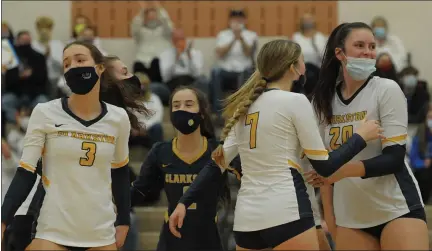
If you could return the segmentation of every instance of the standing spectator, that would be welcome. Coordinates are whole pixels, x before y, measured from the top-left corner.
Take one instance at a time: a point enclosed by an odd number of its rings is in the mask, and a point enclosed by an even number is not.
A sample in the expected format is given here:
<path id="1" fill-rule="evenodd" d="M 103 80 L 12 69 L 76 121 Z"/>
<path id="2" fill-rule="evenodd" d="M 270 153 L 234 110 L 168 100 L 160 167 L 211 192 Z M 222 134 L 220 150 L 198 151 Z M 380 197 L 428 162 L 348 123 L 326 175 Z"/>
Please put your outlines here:
<path id="1" fill-rule="evenodd" d="M 411 146 L 410 155 L 410 164 L 414 171 L 414 174 L 417 180 L 422 196 L 423 201 L 426 205 L 430 197 L 432 188 L 432 182 L 431 184 L 432 176 L 431 162 L 432 156 L 432 110 L 429 110 L 426 122 L 419 126 L 417 134 L 413 139 Z"/>
<path id="2" fill-rule="evenodd" d="M 222 91 L 228 88 L 235 90 L 241 85 L 252 70 L 253 66 L 253 56 L 257 41 L 257 34 L 245 27 L 246 16 L 243 10 L 232 10 L 229 15 L 229 28 L 222 31 L 217 35 L 216 44 L 216 53 L 219 58 L 219 63 L 218 68 L 212 70 L 212 81 L 211 85 L 212 93 L 212 99 L 213 109 L 218 112 L 221 108 Z"/>
<path id="3" fill-rule="evenodd" d="M 131 24 L 131 33 L 137 47 L 136 57 L 133 69 L 134 72 L 142 72 L 147 74 L 152 82 L 162 82 L 162 80 L 159 68 L 159 61 L 157 57 L 166 49 L 170 47 L 170 42 L 173 25 L 167 11 L 162 7 L 158 1 L 154 1 L 149 5 L 146 0 L 140 2 L 141 9 L 137 15 L 133 20 Z"/>
<path id="4" fill-rule="evenodd" d="M 52 18 L 43 16 L 36 19 L 36 27 L 38 34 L 38 39 L 32 41 L 32 47 L 38 52 L 44 55 L 46 60 L 47 69 L 49 82 L 49 89 L 50 95 L 53 99 L 57 96 L 57 83 L 60 78 L 63 74 L 63 66 L 62 57 L 64 45 L 61 41 L 56 39 L 52 39 L 52 33 L 54 25 Z"/>
<path id="5" fill-rule="evenodd" d="M 3 21 L 1 25 L 1 36 L 2 40 L 4 39 L 8 39 L 11 44 L 14 44 L 14 37 L 13 32 L 10 27 L 8 23 Z"/>
<path id="6" fill-rule="evenodd" d="M 429 108 L 429 102 L 430 98 L 428 88 L 428 83 L 424 80 L 417 79 L 419 73 L 416 68 L 412 66 L 408 66 L 401 71 L 399 77 L 401 80 L 402 87 L 404 92 L 407 99 L 408 107 L 408 122 L 416 124 L 425 122 L 426 115 Z"/>
<path id="7" fill-rule="evenodd" d="M 173 30 L 172 39 L 172 47 L 167 49 L 161 54 L 159 59 L 162 78 L 169 88 L 172 91 L 179 86 L 184 85 L 191 85 L 202 79 L 202 72 L 204 64 L 203 60 L 203 56 L 201 52 L 193 47 L 193 41 L 187 41 L 184 34 L 183 30 L 179 29 Z M 206 86 L 205 81 L 200 81 Z M 201 91 L 207 93 L 206 89 Z"/>
<path id="8" fill-rule="evenodd" d="M 385 52 L 389 53 L 394 62 L 395 66 L 396 72 L 400 72 L 406 65 L 407 53 L 403 44 L 400 38 L 395 35 L 389 33 L 389 29 L 387 20 L 383 17 L 376 17 L 372 20 L 371 27 L 374 32 L 376 38 L 377 44 L 377 54 L 380 54 L 381 52 Z"/>
<path id="9" fill-rule="evenodd" d="M 7 77 L 5 92 L 2 96 L 2 104 L 3 108 L 6 113 L 6 117 L 10 122 L 15 122 L 15 115 L 17 107 L 22 103 L 26 103 L 32 108 L 39 103 L 48 101 L 47 94 L 47 89 L 48 77 L 45 57 L 36 51 L 31 46 L 31 37 L 29 31 L 20 31 L 17 36 L 15 45 L 20 64 L 16 72 L 16 76 Z"/>
<path id="10" fill-rule="evenodd" d="M 319 73 L 319 69 L 321 65 L 322 58 L 327 41 L 327 37 L 322 33 L 316 30 L 316 22 L 314 18 L 311 14 L 307 13 L 301 17 L 299 31 L 294 34 L 292 40 L 297 43 L 301 46 L 306 68 L 306 82 L 302 84 L 300 80 L 293 83 L 292 91 L 307 94 L 311 93 L 314 87 L 318 81 Z"/>

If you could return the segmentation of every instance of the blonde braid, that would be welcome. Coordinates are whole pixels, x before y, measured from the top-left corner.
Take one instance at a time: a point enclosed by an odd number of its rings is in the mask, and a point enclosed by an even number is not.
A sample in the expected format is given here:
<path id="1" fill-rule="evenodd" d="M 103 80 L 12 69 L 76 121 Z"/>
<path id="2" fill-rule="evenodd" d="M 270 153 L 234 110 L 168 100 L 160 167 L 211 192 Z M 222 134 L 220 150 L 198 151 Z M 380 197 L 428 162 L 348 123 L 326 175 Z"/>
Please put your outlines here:
<path id="1" fill-rule="evenodd" d="M 260 77 L 259 79 L 255 79 L 254 83 L 250 89 L 250 90 L 246 97 L 247 99 L 239 103 L 237 107 L 238 107 L 234 113 L 231 118 L 229 118 L 222 131 L 221 136 L 221 143 L 215 150 L 212 154 L 212 158 L 220 167 L 225 167 L 225 164 L 223 152 L 223 142 L 226 138 L 235 124 L 239 121 L 240 118 L 246 115 L 250 107 L 266 89 L 267 83 L 265 80 Z M 260 74 L 257 75 L 260 76 Z"/>

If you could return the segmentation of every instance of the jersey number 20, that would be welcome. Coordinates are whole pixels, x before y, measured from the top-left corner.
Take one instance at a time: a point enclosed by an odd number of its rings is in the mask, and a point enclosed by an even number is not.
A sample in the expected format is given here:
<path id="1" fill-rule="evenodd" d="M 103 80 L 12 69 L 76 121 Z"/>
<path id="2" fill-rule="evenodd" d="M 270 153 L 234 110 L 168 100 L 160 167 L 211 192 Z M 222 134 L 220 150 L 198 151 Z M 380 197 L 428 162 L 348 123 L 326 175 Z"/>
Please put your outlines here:
<path id="1" fill-rule="evenodd" d="M 330 148 L 333 150 L 335 150 L 339 148 L 341 144 L 339 143 L 337 143 L 340 137 L 342 136 L 341 142 L 342 144 L 346 142 L 353 134 L 353 127 L 352 125 L 348 125 L 341 128 L 339 127 L 334 127 L 330 128 L 329 135 L 333 136 L 332 137 L 330 141 Z"/>
<path id="2" fill-rule="evenodd" d="M 87 152 L 85 155 L 85 157 L 81 157 L 79 163 L 82 166 L 86 166 L 88 167 L 93 166 L 95 160 L 96 148 L 96 143 L 90 142 L 83 142 L 82 145 L 82 150 L 87 151 Z"/>
<path id="3" fill-rule="evenodd" d="M 256 148 L 257 142 L 257 129 L 259 117 L 259 112 L 255 112 L 247 115 L 245 121 L 245 126 L 250 126 L 250 149 L 252 149 Z"/>

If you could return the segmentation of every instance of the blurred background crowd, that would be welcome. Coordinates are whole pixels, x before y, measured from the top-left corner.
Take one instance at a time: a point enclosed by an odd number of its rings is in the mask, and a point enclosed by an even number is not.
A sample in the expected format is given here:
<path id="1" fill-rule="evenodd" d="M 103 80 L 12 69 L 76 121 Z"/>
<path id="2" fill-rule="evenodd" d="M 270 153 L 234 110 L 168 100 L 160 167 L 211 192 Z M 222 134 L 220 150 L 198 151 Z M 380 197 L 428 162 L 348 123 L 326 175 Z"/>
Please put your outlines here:
<path id="1" fill-rule="evenodd" d="M 253 71 L 256 53 L 262 42 L 259 34 L 248 26 L 248 22 L 255 16 L 241 8 L 230 10 L 222 14 L 228 16 L 228 22 L 225 29 L 217 31 L 213 49 L 217 59 L 212 68 L 205 67 L 205 53 L 196 46 L 194 38 L 187 37 L 184 30 L 171 20 L 169 12 L 157 1 L 139 2 L 140 9 L 128 26 L 135 48 L 122 48 L 122 50 L 133 50 L 134 59 L 132 63 L 124 68 L 125 75 L 130 70 L 140 79 L 142 88 L 146 93 L 144 99 L 145 105 L 155 113 L 151 118 L 139 117 L 146 126 L 146 131 L 132 131 L 130 137 L 132 172 L 138 172 L 147 152 L 155 142 L 172 139 L 175 133 L 169 119 L 168 102 L 171 91 L 182 85 L 193 85 L 205 93 L 209 100 L 212 108 L 215 127 L 220 128 L 224 122 L 221 116 L 222 100 L 228 94 L 238 89 Z M 36 104 L 67 95 L 71 92 L 65 84 L 63 74 L 62 54 L 64 46 L 69 42 L 76 40 L 89 42 L 95 45 L 106 55 L 114 54 L 105 48 L 98 34 L 98 28 L 86 15 L 78 14 L 72 17 L 73 27 L 70 32 L 70 40 L 64 41 L 52 35 L 57 23 L 48 15 L 40 15 L 34 21 L 35 32 L 29 32 L 30 28 L 17 30 L 12 22 L 2 21 L 1 31 L 2 45 L 1 117 L 2 123 L 2 195 L 4 194 L 12 177 L 21 153 L 23 140 L 31 113 Z M 396 81 L 405 94 L 408 102 L 410 144 L 407 153 L 407 158 L 419 183 L 423 199 L 427 204 L 432 188 L 432 113 L 428 84 L 432 79 L 422 79 L 418 68 L 411 59 L 411 55 L 404 45 L 404 38 L 392 32 L 392 23 L 388 22 L 385 16 L 377 16 L 368 22 L 374 31 L 377 42 L 377 55 L 375 75 Z M 317 81 L 322 57 L 327 40 L 327 35 L 317 30 L 317 22 L 313 13 L 303 13 L 298 21 L 299 25 L 295 33 L 286 38 L 299 43 L 303 52 L 307 70 L 306 75 L 307 81 L 305 86 L 293 86 L 295 92 L 309 92 Z M 135 227 L 131 229 L 128 250 L 145 249 L 154 249 L 158 234 L 163 221 L 166 199 L 161 191 L 155 191 L 153 195 L 142 201 L 140 207 L 135 209 Z M 220 229 L 226 249 L 231 249 L 235 247 L 231 234 L 232 208 L 221 211 Z M 233 201 L 239 184 L 232 178 Z"/>

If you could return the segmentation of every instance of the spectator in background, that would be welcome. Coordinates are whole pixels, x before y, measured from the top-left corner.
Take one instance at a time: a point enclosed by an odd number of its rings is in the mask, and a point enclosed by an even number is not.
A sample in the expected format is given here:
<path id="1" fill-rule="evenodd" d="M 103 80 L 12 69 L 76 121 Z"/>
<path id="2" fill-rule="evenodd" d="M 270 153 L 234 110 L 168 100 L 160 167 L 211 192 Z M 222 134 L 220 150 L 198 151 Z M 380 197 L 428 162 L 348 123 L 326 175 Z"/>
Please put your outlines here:
<path id="1" fill-rule="evenodd" d="M 13 32 L 10 27 L 8 23 L 3 21 L 2 20 L 1 29 L 1 36 L 2 40 L 4 39 L 8 39 L 11 44 L 14 44 L 14 37 Z"/>
<path id="2" fill-rule="evenodd" d="M 406 65 L 407 58 L 407 53 L 403 44 L 400 38 L 395 35 L 389 34 L 389 29 L 387 20 L 383 17 L 376 17 L 372 20 L 371 27 L 374 32 L 376 38 L 377 44 L 376 50 L 378 54 L 385 52 L 389 53 L 394 62 L 396 72 L 400 72 Z"/>
<path id="3" fill-rule="evenodd" d="M 152 112 L 152 116 L 148 117 L 138 113 L 136 113 L 140 123 L 144 124 L 146 129 L 140 132 L 132 130 L 129 142 L 130 146 L 135 146 L 139 145 L 150 149 L 153 145 L 155 143 L 163 141 L 163 128 L 162 126 L 164 111 L 162 103 L 158 96 L 152 93 L 149 87 L 150 83 L 148 76 L 142 73 L 136 73 L 136 75 L 140 81 L 142 90 L 144 91 L 143 102 L 146 108 Z"/>
<path id="4" fill-rule="evenodd" d="M 432 186 L 432 171 L 431 167 L 432 151 L 432 110 L 429 110 L 426 122 L 419 126 L 417 134 L 413 139 L 409 156 L 410 158 L 410 164 L 413 169 L 416 178 L 422 195 L 423 202 L 426 204 L 430 198 Z"/>
<path id="5" fill-rule="evenodd" d="M 327 37 L 322 33 L 316 30 L 316 22 L 312 14 L 306 13 L 301 17 L 299 31 L 294 34 L 292 40 L 297 43 L 301 46 L 306 68 L 306 72 L 305 76 L 306 80 L 305 83 L 301 83 L 301 81 L 296 81 L 293 83 L 292 90 L 293 92 L 302 93 L 306 95 L 310 94 L 318 81 L 319 75 L 319 71 L 321 64 L 322 58 L 325 48 L 327 41 Z"/>
<path id="6" fill-rule="evenodd" d="M 219 58 L 218 68 L 212 70 L 211 79 L 212 98 L 213 110 L 218 111 L 222 108 L 220 100 L 223 98 L 222 94 L 223 90 L 228 89 L 237 90 L 250 74 L 252 70 L 254 62 L 253 57 L 257 42 L 257 33 L 247 29 L 245 25 L 246 21 L 246 15 L 244 11 L 240 10 L 232 10 L 229 15 L 229 28 L 221 31 L 217 36 L 216 41 L 216 53 Z"/>
<path id="7" fill-rule="evenodd" d="M 416 124 L 425 122 L 426 115 L 429 108 L 429 102 L 430 98 L 428 88 L 428 83 L 423 80 L 419 80 L 418 77 L 419 72 L 416 68 L 412 66 L 408 66 L 400 72 L 399 77 L 401 80 L 403 90 L 407 99 L 408 105 L 408 122 Z"/>
<path id="8" fill-rule="evenodd" d="M 49 82 L 49 92 L 51 97 L 54 98 L 57 96 L 57 83 L 60 78 L 63 74 L 63 66 L 62 57 L 64 46 L 63 42 L 56 39 L 52 39 L 52 33 L 54 25 L 52 18 L 43 16 L 36 19 L 36 27 L 38 35 L 38 39 L 32 41 L 32 47 L 38 52 L 44 55 L 46 60 L 47 69 Z"/>
<path id="9" fill-rule="evenodd" d="M 72 31 L 72 40 L 69 42 L 72 42 L 76 40 L 81 32 L 82 31 L 83 31 L 85 27 L 90 26 L 92 25 L 88 17 L 87 17 L 83 15 L 77 15 L 74 20 Z M 96 47 L 99 47 L 100 45 L 100 39 L 97 37 L 95 37 L 93 43 Z"/>
<path id="10" fill-rule="evenodd" d="M 381 78 L 385 78 L 393 80 L 402 88 L 401 84 L 399 80 L 398 75 L 395 68 L 395 65 L 390 54 L 386 52 L 385 52 L 378 54 L 376 61 L 376 70 L 375 75 L 381 77 Z"/>
<path id="11" fill-rule="evenodd" d="M 177 29 L 173 31 L 172 38 L 172 47 L 164 51 L 159 57 L 160 69 L 163 81 L 166 83 L 170 90 L 170 92 L 179 86 L 191 85 L 195 83 L 199 89 L 204 89 L 200 86 L 208 87 L 204 80 L 203 82 L 202 72 L 204 65 L 202 52 L 193 47 L 193 41 L 187 41 L 187 40 L 182 29 Z M 208 90 L 200 90 L 206 94 Z M 200 80 L 201 85 L 197 83 Z"/>
<path id="12" fill-rule="evenodd" d="M 17 107 L 22 103 L 26 104 L 32 108 L 39 103 L 48 101 L 47 90 L 48 77 L 45 57 L 36 51 L 31 46 L 31 37 L 29 31 L 20 31 L 17 36 L 15 46 L 17 55 L 19 59 L 19 66 L 15 76 L 7 77 L 6 85 L 4 94 L 2 96 L 2 104 L 3 108 L 6 113 L 6 118 L 10 121 L 15 122 L 15 115 Z"/>
<path id="13" fill-rule="evenodd" d="M 96 28 L 92 26 L 86 25 L 79 34 L 77 38 L 78 41 L 89 43 L 97 47 L 101 52 L 105 57 L 108 54 L 103 50 L 102 49 L 100 43 L 96 43 L 97 39 L 98 41 L 96 34 Z"/>
<path id="14" fill-rule="evenodd" d="M 141 1 L 140 3 L 141 9 L 137 15 L 133 20 L 131 24 L 131 33 L 136 45 L 136 57 L 133 68 L 134 73 L 141 72 L 147 74 L 152 82 L 162 82 L 159 65 L 158 57 L 162 52 L 171 46 L 170 42 L 173 25 L 167 11 L 162 7 L 158 1 L 154 1 L 150 4 L 146 1 Z"/>

